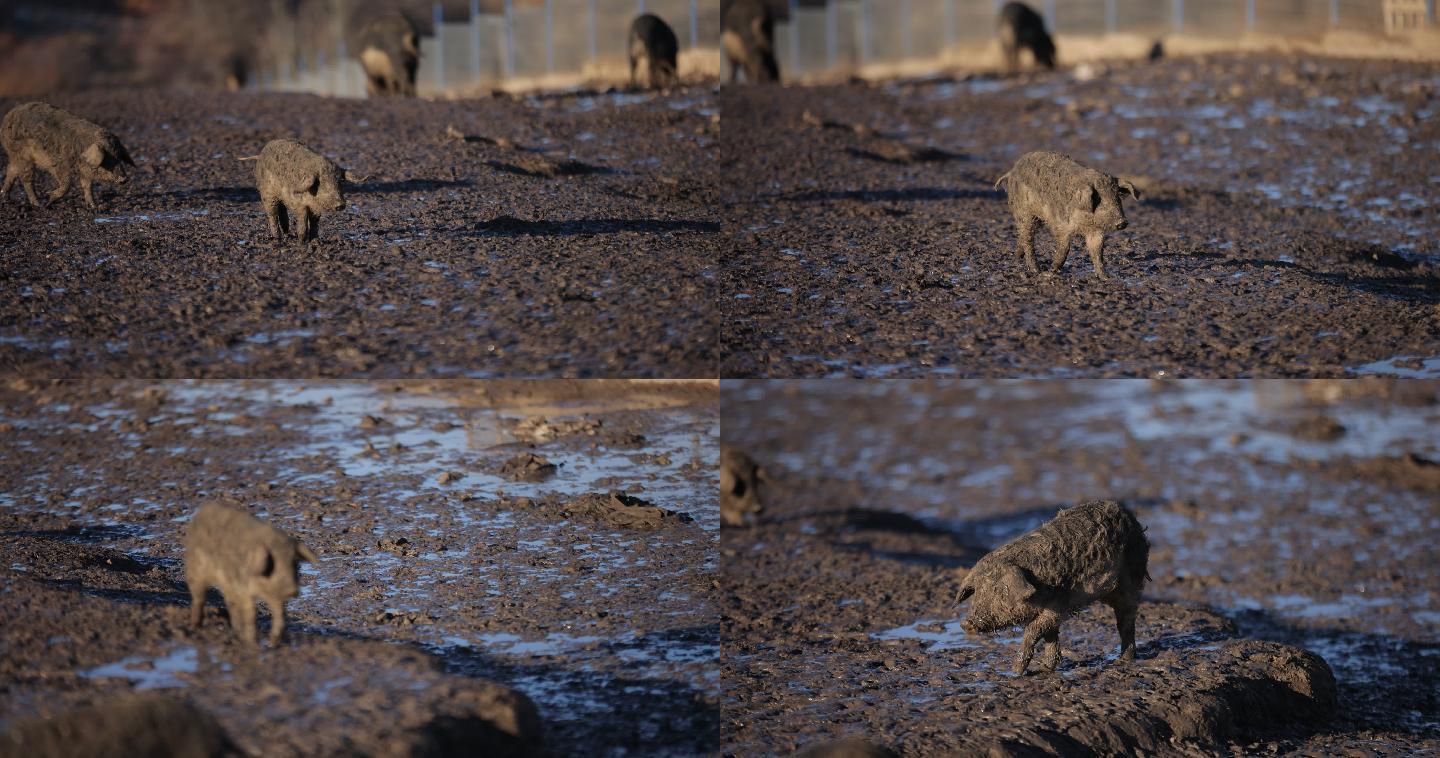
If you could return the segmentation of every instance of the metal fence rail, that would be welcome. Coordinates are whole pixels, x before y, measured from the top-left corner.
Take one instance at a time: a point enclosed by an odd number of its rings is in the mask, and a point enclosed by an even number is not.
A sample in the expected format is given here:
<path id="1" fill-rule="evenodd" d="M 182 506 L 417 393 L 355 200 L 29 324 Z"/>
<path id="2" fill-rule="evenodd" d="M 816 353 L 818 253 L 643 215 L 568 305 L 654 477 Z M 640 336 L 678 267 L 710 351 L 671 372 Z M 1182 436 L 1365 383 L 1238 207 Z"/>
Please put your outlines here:
<path id="1" fill-rule="evenodd" d="M 869 64 L 939 57 L 948 47 L 984 45 L 994 40 L 998 11 L 1005 0 L 829 0 L 822 5 L 788 0 L 788 19 L 776 24 L 776 54 L 787 78 L 851 70 Z M 1246 33 L 1317 36 L 1333 29 L 1382 34 L 1395 30 L 1393 10 L 1410 4 L 1421 25 L 1435 26 L 1435 0 L 1030 0 L 1030 4 L 1045 17 L 1048 28 L 1055 34 L 1098 37 L 1107 34 L 1132 34 L 1159 37 L 1169 34 L 1236 38 Z"/>
<path id="2" fill-rule="evenodd" d="M 603 66 L 612 73 L 627 65 L 629 26 L 640 13 L 654 13 L 666 21 L 677 34 L 682 56 L 694 49 L 717 49 L 721 22 L 716 0 L 550 0 L 538 5 L 520 5 L 507 0 L 501 13 L 482 13 L 479 0 L 470 0 L 469 11 L 458 18 L 446 15 L 440 3 L 434 4 L 430 20 L 434 32 L 421 38 L 417 89 L 420 95 L 498 87 L 517 79 L 570 75 L 578 77 Z M 255 85 L 265 89 L 308 92 L 358 98 L 365 95 L 364 77 L 338 30 L 324 51 L 308 58 L 302 54 L 260 74 Z"/>

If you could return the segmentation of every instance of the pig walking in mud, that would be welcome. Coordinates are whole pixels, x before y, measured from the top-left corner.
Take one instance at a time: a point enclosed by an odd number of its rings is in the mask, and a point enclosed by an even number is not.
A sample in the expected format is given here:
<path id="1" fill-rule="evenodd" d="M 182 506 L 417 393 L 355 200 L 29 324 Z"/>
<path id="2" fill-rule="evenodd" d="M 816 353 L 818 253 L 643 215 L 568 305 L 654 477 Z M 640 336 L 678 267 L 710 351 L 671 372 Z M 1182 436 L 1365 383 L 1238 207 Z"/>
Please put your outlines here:
<path id="1" fill-rule="evenodd" d="M 1055 69 L 1056 48 L 1051 37 L 1045 28 L 1043 18 L 1028 6 L 1020 2 L 1007 2 L 1000 12 L 999 36 L 1007 70 L 1013 73 L 1019 69 L 1019 52 L 1021 48 L 1030 50 L 1037 64 L 1048 69 Z"/>
<path id="2" fill-rule="evenodd" d="M 723 14 L 721 42 L 724 52 L 731 65 L 731 83 L 736 82 L 742 68 L 748 82 L 779 82 L 779 70 L 774 51 L 773 16 L 767 4 L 761 0 L 733 0 Z"/>
<path id="3" fill-rule="evenodd" d="M 678 78 L 678 40 L 670 26 L 653 14 L 647 13 L 636 18 L 631 27 L 629 41 L 630 84 L 634 87 L 637 83 L 637 70 L 645 70 L 647 75 L 647 86 L 654 88 L 664 88 L 674 85 Z"/>
<path id="4" fill-rule="evenodd" d="M 1133 660 L 1136 616 L 1147 573 L 1149 545 L 1144 528 L 1129 509 L 1114 501 L 1092 501 L 1061 511 L 1055 518 L 982 557 L 963 579 L 957 601 L 971 600 L 970 613 L 961 625 L 967 634 L 987 633 L 1014 626 L 1024 626 L 1024 638 L 1014 666 L 1016 675 L 1024 674 L 1039 641 L 1049 643 L 1049 653 L 1044 662 L 1045 671 L 1054 671 L 1060 660 L 1059 626 L 1066 617 L 1098 600 L 1113 607 L 1121 641 L 1120 660 Z"/>
<path id="5" fill-rule="evenodd" d="M 256 600 L 263 600 L 273 616 L 269 638 L 272 645 L 278 643 L 285 629 L 285 602 L 299 593 L 299 565 L 301 561 L 317 562 L 316 555 L 296 539 L 237 508 L 213 502 L 202 505 L 191 520 L 184 540 L 186 581 L 191 595 L 191 626 L 201 627 L 206 591 L 217 586 L 224 598 L 232 626 L 243 641 L 252 645 L 257 643 Z"/>
<path id="6" fill-rule="evenodd" d="M 762 482 L 769 484 L 770 480 L 765 470 L 746 454 L 731 448 L 721 448 L 721 515 L 723 524 L 731 526 L 745 526 L 748 514 L 759 514 L 763 509 L 758 496 L 758 485 Z"/>
<path id="7" fill-rule="evenodd" d="M 1049 228 L 1057 244 L 1051 273 L 1059 274 L 1066 260 L 1072 235 L 1083 234 L 1097 277 L 1107 278 L 1102 258 L 1106 232 L 1125 229 L 1128 225 L 1121 202 L 1124 194 L 1139 199 L 1138 192 L 1132 183 L 1084 166 L 1063 155 L 1046 151 L 1035 151 L 1022 156 L 1011 169 L 996 181 L 995 187 L 1004 186 L 1016 225 L 1019 248 L 1030 273 L 1040 273 L 1034 258 L 1033 241 L 1035 230 L 1042 223 Z"/>
<path id="8" fill-rule="evenodd" d="M 78 179 L 87 207 L 96 208 L 92 187 L 94 181 L 125 183 L 135 164 L 119 139 L 106 129 L 66 111 L 41 102 L 32 102 L 15 107 L 0 120 L 0 142 L 8 157 L 7 171 L 0 193 L 0 198 L 8 197 L 13 183 L 18 179 L 31 205 L 39 205 L 33 186 L 33 172 L 37 167 L 53 176 L 57 185 L 47 198 L 51 203 L 64 196 L 74 180 Z"/>
<path id="9" fill-rule="evenodd" d="M 367 92 L 369 96 L 414 96 L 419 53 L 419 35 L 414 23 L 401 13 L 390 13 L 372 20 L 361 31 L 357 47 L 357 55 L 366 77 Z"/>
<path id="10" fill-rule="evenodd" d="M 262 206 L 267 214 L 271 231 L 277 241 L 282 241 L 293 222 L 296 238 L 303 244 L 318 236 L 318 224 L 321 213 L 342 211 L 345 206 L 343 183 L 358 181 L 352 174 L 297 141 L 278 138 L 268 143 L 259 155 L 239 159 L 257 161 L 255 173 Z"/>

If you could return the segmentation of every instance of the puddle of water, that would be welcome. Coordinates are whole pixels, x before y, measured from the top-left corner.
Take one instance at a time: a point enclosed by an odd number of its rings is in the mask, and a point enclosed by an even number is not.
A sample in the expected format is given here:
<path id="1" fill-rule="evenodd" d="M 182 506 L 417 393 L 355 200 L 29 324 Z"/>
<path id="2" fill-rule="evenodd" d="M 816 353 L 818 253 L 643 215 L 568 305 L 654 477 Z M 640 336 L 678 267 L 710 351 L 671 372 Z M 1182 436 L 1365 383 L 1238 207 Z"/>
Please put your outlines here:
<path id="1" fill-rule="evenodd" d="M 1394 376 L 1415 379 L 1440 379 L 1440 357 L 1423 358 L 1416 356 L 1403 355 L 1366 364 L 1346 370 L 1353 374 L 1363 375 Z M 1413 364 L 1420 362 L 1418 368 Z"/>
<path id="2" fill-rule="evenodd" d="M 129 214 L 105 217 L 97 217 L 93 220 L 97 223 L 140 223 L 154 221 L 176 221 L 204 217 L 209 215 L 209 211 L 205 209 L 167 212 L 158 212 L 147 214 Z"/>
<path id="3" fill-rule="evenodd" d="M 199 668 L 199 654 L 194 646 L 182 646 L 159 658 L 149 658 L 141 656 L 130 657 L 81 672 L 80 675 L 89 678 L 122 678 L 130 680 L 135 690 L 142 690 L 185 687 L 189 684 L 190 675 L 195 675 Z M 221 670 L 228 670 L 228 664 L 221 664 Z"/>
<path id="4" fill-rule="evenodd" d="M 923 619 L 912 624 L 871 634 L 872 639 L 882 641 L 914 639 L 927 643 L 926 652 L 936 652 L 951 649 L 974 649 L 1017 644 L 1023 640 L 1023 634 L 996 635 L 979 638 L 967 635 L 961 628 L 960 621 L 941 621 L 929 619 Z M 937 626 L 943 628 L 936 631 Z"/>

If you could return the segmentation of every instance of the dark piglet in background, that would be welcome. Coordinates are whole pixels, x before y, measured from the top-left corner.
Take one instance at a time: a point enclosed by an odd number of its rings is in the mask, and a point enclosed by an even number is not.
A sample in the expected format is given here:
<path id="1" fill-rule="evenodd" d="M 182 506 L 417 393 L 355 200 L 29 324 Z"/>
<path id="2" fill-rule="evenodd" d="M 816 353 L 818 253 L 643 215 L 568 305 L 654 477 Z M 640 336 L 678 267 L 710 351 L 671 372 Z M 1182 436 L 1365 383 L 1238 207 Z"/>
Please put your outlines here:
<path id="1" fill-rule="evenodd" d="M 255 173 L 262 206 L 267 214 L 271 231 L 277 241 L 283 240 L 293 222 L 296 237 L 302 244 L 317 237 L 319 217 L 322 213 L 342 211 L 345 206 L 343 184 L 362 180 L 295 140 L 277 139 L 268 143 L 259 155 L 239 159 L 257 161 Z"/>
<path id="2" fill-rule="evenodd" d="M 365 73 L 367 92 L 371 97 L 384 96 L 400 96 L 413 97 L 416 93 L 416 76 L 419 54 L 419 33 L 414 23 L 401 13 L 392 13 L 375 18 L 361 29 L 357 46 L 357 57 Z"/>
<path id="3" fill-rule="evenodd" d="M 1076 233 L 1083 236 L 1097 276 L 1107 278 L 1103 260 L 1104 239 L 1107 232 L 1125 229 L 1128 225 L 1121 202 L 1125 193 L 1139 200 L 1138 191 L 1132 183 L 1084 166 L 1061 154 L 1045 151 L 1035 151 L 1022 156 L 1010 171 L 1000 177 L 994 186 L 1006 188 L 1009 205 L 1016 224 L 1019 248 L 1029 272 L 1038 273 L 1033 246 L 1034 233 L 1042 222 L 1050 230 L 1057 244 L 1051 272 L 1059 274 L 1067 258 L 1071 239 Z"/>
<path id="4" fill-rule="evenodd" d="M 647 86 L 654 88 L 664 88 L 674 85 L 678 80 L 678 39 L 669 25 L 653 14 L 646 13 L 636 18 L 631 27 L 628 46 L 630 70 L 630 82 L 633 87 L 637 84 L 637 70 L 644 70 L 647 75 Z"/>
<path id="5" fill-rule="evenodd" d="M 8 156 L 7 172 L 0 193 L 0 198 L 7 197 L 14 182 L 19 180 L 31 205 L 39 205 L 33 185 L 33 174 L 37 167 L 53 176 L 57 185 L 47 198 L 52 203 L 67 194 L 73 180 L 79 180 L 87 207 L 96 208 L 91 184 L 96 181 L 126 183 L 135 164 L 123 145 L 115 135 L 102 127 L 66 111 L 40 102 L 32 102 L 15 107 L 0 122 L 0 142 Z"/>
<path id="6" fill-rule="evenodd" d="M 723 11 L 721 43 L 726 57 L 731 65 L 731 83 L 736 82 L 742 68 L 748 82 L 779 82 L 779 69 L 774 51 L 773 16 L 769 7 L 761 0 L 733 0 Z"/>
<path id="7" fill-rule="evenodd" d="M 257 643 L 256 600 L 263 600 L 271 612 L 272 620 L 269 638 L 272 645 L 278 643 L 285 629 L 285 602 L 299 594 L 299 565 L 301 561 L 316 562 L 317 556 L 295 538 L 235 507 L 217 502 L 202 504 L 192 518 L 185 537 L 185 575 L 191 598 L 191 625 L 197 628 L 202 624 L 205 596 L 209 587 L 217 587 L 223 596 L 232 626 L 243 641 L 252 645 Z"/>
<path id="8" fill-rule="evenodd" d="M 721 515 L 723 524 L 731 526 L 745 526 L 749 514 L 758 514 L 764 510 L 758 495 L 758 485 L 763 482 L 769 485 L 770 479 L 765 470 L 745 453 L 729 448 L 721 448 Z"/>
<path id="9" fill-rule="evenodd" d="M 1013 72 L 1019 68 L 1019 50 L 1024 49 L 1030 50 L 1037 64 L 1053 70 L 1056 64 L 1056 49 L 1051 37 L 1045 28 L 1043 18 L 1026 4 L 1018 2 L 1008 2 L 1002 9 L 1000 15 L 999 36 L 1008 71 Z"/>
<path id="10" fill-rule="evenodd" d="M 1051 646 L 1043 667 L 1052 672 L 1060 662 L 1059 626 L 1066 617 L 1098 600 L 1113 607 L 1121 641 L 1120 660 L 1133 660 L 1136 616 L 1147 573 L 1149 545 L 1143 527 L 1129 509 L 1114 501 L 1091 501 L 1063 510 L 1050 521 L 981 557 L 961 582 L 958 601 L 971 600 L 970 612 L 961 627 L 969 634 L 987 633 L 1014 626 L 1025 627 L 1023 642 L 1013 669 L 1017 675 L 1025 673 L 1037 643 L 1042 640 Z"/>

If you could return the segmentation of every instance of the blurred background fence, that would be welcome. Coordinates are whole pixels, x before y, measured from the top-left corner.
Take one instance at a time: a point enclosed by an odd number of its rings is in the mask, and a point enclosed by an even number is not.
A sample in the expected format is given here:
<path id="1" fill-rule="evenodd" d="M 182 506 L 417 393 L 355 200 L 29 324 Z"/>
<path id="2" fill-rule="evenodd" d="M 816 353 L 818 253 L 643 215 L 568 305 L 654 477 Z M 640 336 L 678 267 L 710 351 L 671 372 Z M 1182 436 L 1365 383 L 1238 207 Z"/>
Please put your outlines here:
<path id="1" fill-rule="evenodd" d="M 989 45 L 995 38 L 997 15 L 1005 0 L 778 0 L 772 0 L 782 21 L 776 27 L 777 56 L 787 79 L 855 70 L 871 64 L 940 57 L 949 49 Z M 1320 36 L 1335 29 L 1381 35 L 1402 35 L 1434 26 L 1435 0 L 1030 0 L 1029 4 L 1045 17 L 1050 32 L 1062 37 L 1126 34 L 1158 38 L 1169 35 L 1237 38 L 1245 34 L 1296 36 Z"/>
<path id="2" fill-rule="evenodd" d="M 628 76 L 628 33 L 632 21 L 643 12 L 660 16 L 675 32 L 680 44 L 682 77 L 688 72 L 718 73 L 719 6 L 716 0 L 543 0 L 486 2 L 467 0 L 459 9 L 454 2 L 430 4 L 419 18 L 413 4 L 408 11 L 422 28 L 417 86 L 418 94 L 464 93 L 517 85 L 565 85 L 590 80 L 620 81 Z M 330 38 L 310 43 L 309 50 L 295 49 L 293 58 L 279 56 L 252 78 L 252 85 L 260 88 L 359 97 L 365 94 L 363 75 L 346 38 L 354 36 L 337 26 Z"/>

